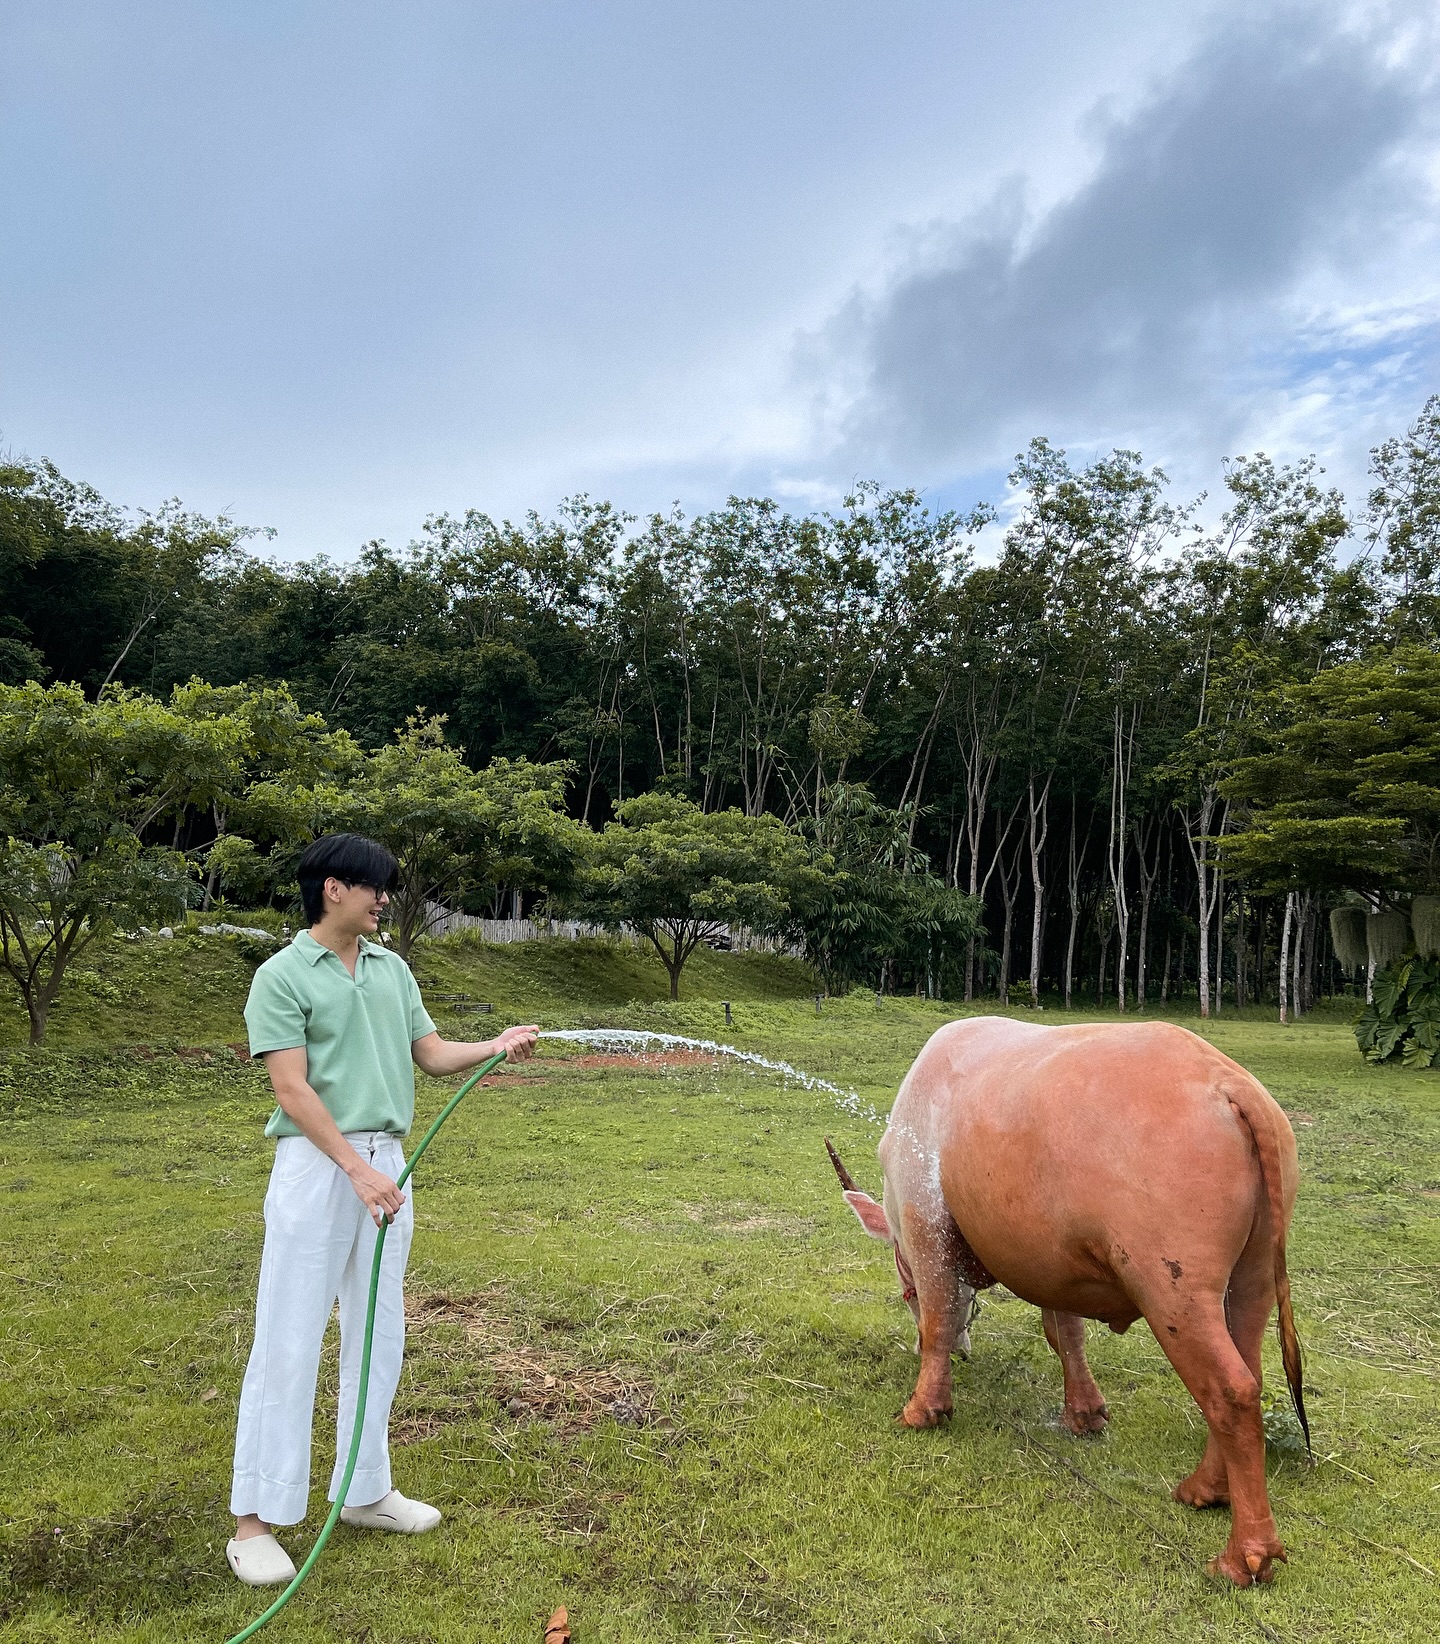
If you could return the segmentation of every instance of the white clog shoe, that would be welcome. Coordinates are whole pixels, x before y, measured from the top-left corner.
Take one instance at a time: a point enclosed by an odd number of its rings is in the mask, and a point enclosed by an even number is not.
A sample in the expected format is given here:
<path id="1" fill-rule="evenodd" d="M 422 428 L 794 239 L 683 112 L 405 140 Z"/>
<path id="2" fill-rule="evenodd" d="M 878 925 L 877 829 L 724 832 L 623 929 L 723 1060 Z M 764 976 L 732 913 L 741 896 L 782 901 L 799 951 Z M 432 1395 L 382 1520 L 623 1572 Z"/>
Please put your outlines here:
<path id="1" fill-rule="evenodd" d="M 297 1573 L 293 1561 L 273 1535 L 269 1533 L 240 1540 L 231 1539 L 226 1546 L 227 1561 L 236 1577 L 245 1584 L 256 1587 L 287 1584 Z"/>
<path id="2" fill-rule="evenodd" d="M 441 1522 L 442 1514 L 438 1508 L 405 1498 L 398 1490 L 393 1489 L 378 1501 L 366 1506 L 344 1507 L 340 1515 L 343 1522 L 360 1527 L 414 1534 L 429 1532 Z"/>

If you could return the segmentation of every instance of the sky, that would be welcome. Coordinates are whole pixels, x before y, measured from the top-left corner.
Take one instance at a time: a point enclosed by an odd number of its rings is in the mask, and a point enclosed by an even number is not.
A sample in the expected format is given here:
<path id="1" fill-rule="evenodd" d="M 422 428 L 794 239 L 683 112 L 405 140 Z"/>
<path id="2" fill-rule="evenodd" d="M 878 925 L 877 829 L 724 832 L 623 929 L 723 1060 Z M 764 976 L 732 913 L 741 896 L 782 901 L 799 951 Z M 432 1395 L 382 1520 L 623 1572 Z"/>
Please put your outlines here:
<path id="1" fill-rule="evenodd" d="M 858 477 L 920 488 L 937 507 L 1003 500 L 1014 454 L 1042 434 L 1084 461 L 1118 444 L 1167 469 L 1178 493 L 1220 492 L 1224 458 L 1260 448 L 1288 461 L 1314 452 L 1355 503 L 1363 499 L 1368 448 L 1409 424 L 1440 381 L 1440 30 L 1433 4 L 1231 3 L 1227 0 L 653 0 L 406 0 L 91 0 L 9 0 L 0 11 L 0 450 L 51 461 L 121 504 L 152 510 L 168 498 L 274 532 L 269 553 L 349 559 L 370 538 L 405 544 L 439 511 L 516 517 L 582 491 L 635 512 L 708 509 L 732 493 L 774 495 L 796 509 L 834 506 Z"/>

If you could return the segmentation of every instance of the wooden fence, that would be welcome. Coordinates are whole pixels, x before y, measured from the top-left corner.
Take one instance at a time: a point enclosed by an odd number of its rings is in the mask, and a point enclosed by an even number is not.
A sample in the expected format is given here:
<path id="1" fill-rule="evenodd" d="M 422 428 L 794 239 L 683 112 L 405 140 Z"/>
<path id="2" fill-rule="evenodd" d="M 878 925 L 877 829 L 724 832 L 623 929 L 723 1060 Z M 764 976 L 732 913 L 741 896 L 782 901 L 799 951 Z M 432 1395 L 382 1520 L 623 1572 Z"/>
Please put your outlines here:
<path id="1" fill-rule="evenodd" d="M 445 936 L 461 931 L 474 931 L 482 941 L 503 944 L 543 939 L 616 938 L 602 926 L 572 920 L 492 919 L 456 911 L 431 903 L 428 908 L 432 921 L 427 933 L 432 936 Z M 798 950 L 788 947 L 777 939 L 757 934 L 742 927 L 722 927 L 710 945 L 738 952 L 783 952 L 798 956 Z M 643 940 L 627 927 L 622 930 L 619 939 L 633 943 Z"/>

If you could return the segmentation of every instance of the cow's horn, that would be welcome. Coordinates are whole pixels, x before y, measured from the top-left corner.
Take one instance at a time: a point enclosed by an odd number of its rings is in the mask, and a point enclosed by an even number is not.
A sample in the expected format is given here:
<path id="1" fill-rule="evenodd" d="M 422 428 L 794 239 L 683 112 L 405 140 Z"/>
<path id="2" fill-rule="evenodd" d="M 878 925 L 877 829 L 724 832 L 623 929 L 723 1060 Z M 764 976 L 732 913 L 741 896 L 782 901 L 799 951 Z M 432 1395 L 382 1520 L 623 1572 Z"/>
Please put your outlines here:
<path id="1" fill-rule="evenodd" d="M 853 1179 L 842 1162 L 828 1135 L 824 1140 L 827 1151 L 844 1190 L 849 1191 L 859 1191 Z"/>

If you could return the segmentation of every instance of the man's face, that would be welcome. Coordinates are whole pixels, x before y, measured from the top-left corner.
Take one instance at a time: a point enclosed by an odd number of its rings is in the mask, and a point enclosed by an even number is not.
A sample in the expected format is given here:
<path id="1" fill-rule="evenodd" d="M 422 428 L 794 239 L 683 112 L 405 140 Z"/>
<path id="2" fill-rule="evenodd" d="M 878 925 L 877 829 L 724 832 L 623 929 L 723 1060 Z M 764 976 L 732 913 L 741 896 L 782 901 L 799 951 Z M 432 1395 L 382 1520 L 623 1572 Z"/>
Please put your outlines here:
<path id="1" fill-rule="evenodd" d="M 358 934 L 373 934 L 378 930 L 381 914 L 389 903 L 388 893 L 382 889 L 361 884 L 350 885 L 336 878 L 328 878 L 324 886 L 326 919 L 337 927 Z"/>

